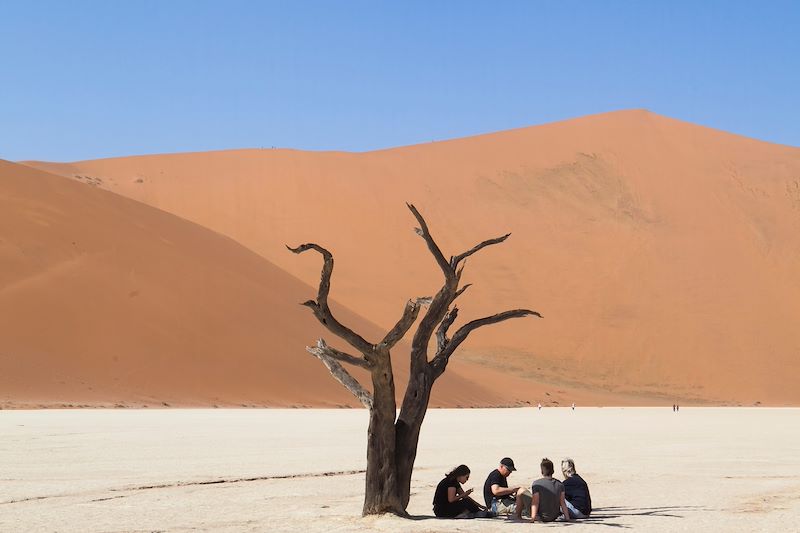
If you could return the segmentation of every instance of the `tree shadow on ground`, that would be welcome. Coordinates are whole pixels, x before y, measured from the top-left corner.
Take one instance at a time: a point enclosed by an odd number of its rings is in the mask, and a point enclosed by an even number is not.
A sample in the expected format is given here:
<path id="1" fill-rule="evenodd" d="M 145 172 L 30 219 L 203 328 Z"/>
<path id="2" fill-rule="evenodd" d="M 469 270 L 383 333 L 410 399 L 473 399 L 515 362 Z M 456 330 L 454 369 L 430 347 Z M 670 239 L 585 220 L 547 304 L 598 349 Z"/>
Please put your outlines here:
<path id="1" fill-rule="evenodd" d="M 675 513 L 688 510 L 697 511 L 706 511 L 710 509 L 699 506 L 671 506 L 649 507 L 637 507 L 616 506 L 612 507 L 594 508 L 590 517 L 578 520 L 582 523 L 602 525 L 606 526 L 624 528 L 631 528 L 634 526 L 609 521 L 612 520 L 632 516 L 660 517 L 667 518 L 677 518 L 681 519 L 686 516 Z"/>
<path id="2" fill-rule="evenodd" d="M 618 518 L 624 516 L 653 516 L 677 518 L 684 518 L 684 516 L 679 514 L 674 514 L 675 512 L 688 510 L 697 511 L 707 511 L 711 509 L 699 506 L 672 506 L 650 507 L 637 507 L 616 506 L 610 507 L 595 508 L 589 518 L 590 520 L 596 517 L 613 518 Z"/>
<path id="3" fill-rule="evenodd" d="M 689 510 L 694 511 L 706 511 L 710 509 L 699 506 L 672 506 L 650 507 L 634 507 L 617 506 L 598 508 L 594 509 L 591 516 L 583 519 L 575 520 L 579 523 L 627 529 L 634 527 L 614 520 L 630 516 L 639 516 L 673 518 L 685 518 L 680 514 L 675 514 L 676 512 Z M 416 521 L 429 520 L 460 520 L 456 519 L 439 518 L 433 515 L 409 515 L 408 519 Z M 473 520 L 488 521 L 507 521 L 515 524 L 516 520 L 497 517 L 495 518 L 482 518 Z M 564 523 L 565 527 L 572 523 Z"/>

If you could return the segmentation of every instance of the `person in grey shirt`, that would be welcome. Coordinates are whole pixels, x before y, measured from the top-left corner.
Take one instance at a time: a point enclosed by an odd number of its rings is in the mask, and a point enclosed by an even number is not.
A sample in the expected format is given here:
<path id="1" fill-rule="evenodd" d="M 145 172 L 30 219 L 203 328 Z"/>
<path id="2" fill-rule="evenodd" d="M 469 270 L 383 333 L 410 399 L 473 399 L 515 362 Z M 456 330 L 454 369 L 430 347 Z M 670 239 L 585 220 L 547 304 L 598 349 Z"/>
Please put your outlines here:
<path id="1" fill-rule="evenodd" d="M 553 478 L 554 468 L 552 461 L 547 458 L 543 458 L 541 462 L 541 472 L 543 477 L 533 482 L 532 489 L 532 497 L 531 520 L 534 523 L 537 519 L 543 522 L 550 522 L 554 521 L 562 514 L 565 521 L 570 521 L 570 517 L 566 503 L 564 486 L 562 482 Z"/>

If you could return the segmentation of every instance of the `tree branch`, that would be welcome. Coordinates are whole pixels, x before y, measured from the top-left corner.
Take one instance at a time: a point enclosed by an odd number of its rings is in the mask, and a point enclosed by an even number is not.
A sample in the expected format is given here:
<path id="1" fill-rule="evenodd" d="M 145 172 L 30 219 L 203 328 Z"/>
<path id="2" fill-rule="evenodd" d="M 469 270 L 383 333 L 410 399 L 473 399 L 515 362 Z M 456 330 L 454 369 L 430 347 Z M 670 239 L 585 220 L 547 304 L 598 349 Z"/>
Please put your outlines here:
<path id="1" fill-rule="evenodd" d="M 465 262 L 457 271 L 456 274 L 456 278 L 459 284 L 466 264 Z M 455 258 L 451 257 L 451 264 L 453 264 L 454 259 Z"/>
<path id="2" fill-rule="evenodd" d="M 327 300 L 330 288 L 330 281 L 333 269 L 334 263 L 332 254 L 326 249 L 314 243 L 308 243 L 300 245 L 296 248 L 292 248 L 286 245 L 287 249 L 296 254 L 300 254 L 311 249 L 315 250 L 321 254 L 324 260 L 317 300 L 318 304 L 327 306 Z"/>
<path id="3" fill-rule="evenodd" d="M 333 377 L 352 393 L 365 407 L 371 410 L 373 405 L 373 396 L 351 375 L 347 371 L 339 362 L 324 351 L 320 350 L 316 347 L 307 347 L 306 349 L 313 355 L 321 360 L 328 369 Z"/>
<path id="4" fill-rule="evenodd" d="M 446 278 L 450 279 L 454 274 L 454 270 L 451 265 L 444 256 L 440 249 L 433 239 L 430 233 L 427 225 L 424 219 L 414 205 L 407 203 L 408 207 L 414 215 L 421 227 L 416 229 L 417 233 L 425 240 L 431 252 L 445 275 Z"/>
<path id="5" fill-rule="evenodd" d="M 455 294 L 453 298 L 454 301 L 457 298 L 467 290 L 473 284 L 466 284 L 458 290 Z"/>
<path id="6" fill-rule="evenodd" d="M 445 316 L 439 326 L 436 333 L 437 339 L 437 353 L 442 352 L 450 341 L 447 337 L 447 331 L 457 317 L 458 313 L 458 307 L 453 307 Z"/>
<path id="7" fill-rule="evenodd" d="M 380 344 L 387 349 L 391 349 L 408 331 L 415 321 L 419 313 L 421 303 L 428 303 L 430 299 L 422 298 L 421 299 L 409 300 L 406 304 L 402 317 L 393 328 L 389 331 Z"/>
<path id="8" fill-rule="evenodd" d="M 517 309 L 500 313 L 487 317 L 474 320 L 462 326 L 453 336 L 443 350 L 439 351 L 429 364 L 433 367 L 435 379 L 445 370 L 450 357 L 458 347 L 468 336 L 474 330 L 484 326 L 498 323 L 513 318 L 517 318 L 531 315 L 542 318 L 542 315 L 535 311 L 524 309 Z"/>
<path id="9" fill-rule="evenodd" d="M 424 219 L 414 205 L 407 203 L 407 207 L 411 210 L 421 227 L 416 229 L 418 234 L 422 236 L 445 277 L 445 281 L 442 287 L 433 298 L 419 324 L 412 340 L 411 367 L 412 373 L 419 372 L 429 372 L 427 353 L 429 343 L 436 327 L 443 319 L 452 301 L 458 285 L 458 276 L 455 269 L 451 266 L 452 260 L 448 261 L 444 256 L 441 250 L 434 240 Z"/>
<path id="10" fill-rule="evenodd" d="M 317 319 L 330 331 L 347 342 L 359 351 L 365 354 L 374 352 L 374 346 L 356 333 L 336 320 L 328 305 L 328 296 L 330 289 L 330 284 L 334 263 L 332 254 L 324 248 L 314 243 L 307 243 L 294 248 L 286 247 L 296 255 L 312 249 L 320 253 L 324 259 L 320 282 L 316 301 L 310 300 L 302 304 L 312 309 Z"/>
<path id="11" fill-rule="evenodd" d="M 510 233 L 503 236 L 487 240 L 486 240 L 475 246 L 471 249 L 455 257 L 451 262 L 452 269 L 454 268 L 462 261 L 480 250 L 485 247 L 492 245 L 501 243 L 505 241 L 511 234 Z"/>
<path id="12" fill-rule="evenodd" d="M 452 296 L 456 289 L 456 279 L 446 280 L 443 286 L 432 299 L 427 310 L 419 323 L 412 339 L 411 362 L 411 373 L 423 371 L 427 372 L 428 356 L 428 347 L 435 328 L 444 318 L 452 301 Z"/>
<path id="13" fill-rule="evenodd" d="M 324 356 L 330 357 L 338 361 L 368 369 L 372 366 L 369 361 L 361 357 L 357 357 L 338 350 L 328 345 L 321 337 L 317 342 L 317 347 L 307 347 L 308 351 L 317 357 Z"/>

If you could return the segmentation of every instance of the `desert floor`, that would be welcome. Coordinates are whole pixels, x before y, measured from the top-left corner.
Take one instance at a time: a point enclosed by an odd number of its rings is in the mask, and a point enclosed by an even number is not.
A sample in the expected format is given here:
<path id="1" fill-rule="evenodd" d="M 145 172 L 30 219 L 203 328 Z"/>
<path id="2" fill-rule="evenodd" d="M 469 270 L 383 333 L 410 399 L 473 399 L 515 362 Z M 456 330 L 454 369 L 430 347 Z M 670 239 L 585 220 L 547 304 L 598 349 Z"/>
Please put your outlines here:
<path id="1" fill-rule="evenodd" d="M 800 409 L 742 408 L 684 408 L 676 414 L 670 408 L 581 408 L 429 410 L 421 437 L 409 508 L 415 520 L 392 517 L 359 517 L 363 496 L 367 413 L 361 410 L 88 410 L 0 411 L 0 531 L 290 531 L 294 532 L 333 531 L 521 531 L 533 528 L 568 528 L 573 531 L 627 528 L 645 531 L 760 531 L 797 530 L 800 517 Z M 530 485 L 543 455 L 557 461 L 569 455 L 590 486 L 595 510 L 590 520 L 580 523 L 526 524 L 501 520 L 441 520 L 433 518 L 430 505 L 435 485 L 445 471 L 463 461 L 474 470 L 468 485 L 480 493 L 485 477 L 505 454 L 514 458 L 518 468 L 509 482 Z"/>

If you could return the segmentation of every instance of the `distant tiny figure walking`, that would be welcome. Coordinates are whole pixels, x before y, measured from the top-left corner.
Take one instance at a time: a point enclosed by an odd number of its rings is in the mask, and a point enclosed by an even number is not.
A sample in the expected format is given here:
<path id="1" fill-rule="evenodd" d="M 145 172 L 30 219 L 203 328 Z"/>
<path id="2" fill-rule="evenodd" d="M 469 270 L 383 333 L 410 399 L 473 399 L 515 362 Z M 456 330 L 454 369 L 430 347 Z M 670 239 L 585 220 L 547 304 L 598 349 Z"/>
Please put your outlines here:
<path id="1" fill-rule="evenodd" d="M 538 410 L 541 411 L 542 407 L 541 403 L 538 403 Z"/>
<path id="2" fill-rule="evenodd" d="M 575 409 L 575 403 L 573 402 L 571 407 L 574 412 Z"/>

